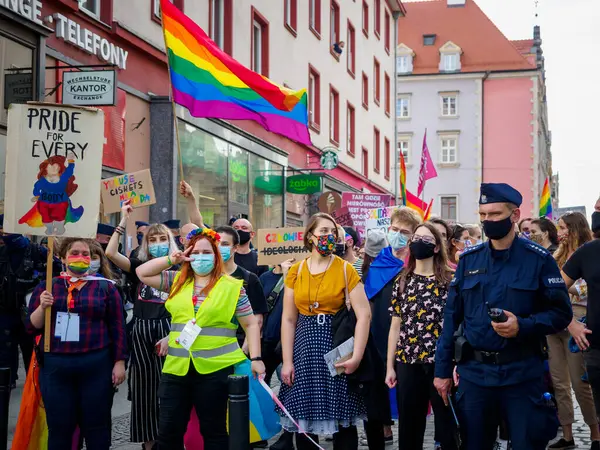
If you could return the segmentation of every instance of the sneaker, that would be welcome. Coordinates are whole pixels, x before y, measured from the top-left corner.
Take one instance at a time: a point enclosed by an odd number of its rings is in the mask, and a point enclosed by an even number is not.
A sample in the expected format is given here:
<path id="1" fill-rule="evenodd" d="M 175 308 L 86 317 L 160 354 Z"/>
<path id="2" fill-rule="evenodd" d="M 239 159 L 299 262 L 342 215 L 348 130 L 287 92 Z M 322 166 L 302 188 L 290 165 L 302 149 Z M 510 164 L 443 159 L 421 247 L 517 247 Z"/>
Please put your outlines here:
<path id="1" fill-rule="evenodd" d="M 549 446 L 548 445 L 548 450 L 563 450 L 572 449 L 576 448 L 575 443 L 573 439 L 569 441 L 568 441 L 563 438 L 560 439 L 560 440 Z"/>
<path id="2" fill-rule="evenodd" d="M 277 442 L 270 446 L 270 450 L 294 450 L 293 440 L 294 434 L 285 430 L 284 430 Z"/>
<path id="3" fill-rule="evenodd" d="M 394 439 L 393 434 L 389 436 L 384 436 L 384 439 L 385 445 L 392 445 Z"/>
<path id="4" fill-rule="evenodd" d="M 508 441 L 502 440 L 500 439 L 496 441 L 494 445 L 494 450 L 508 450 Z"/>
<path id="5" fill-rule="evenodd" d="M 434 446 L 434 450 L 441 450 L 442 448 L 440 443 L 439 442 L 435 442 Z"/>

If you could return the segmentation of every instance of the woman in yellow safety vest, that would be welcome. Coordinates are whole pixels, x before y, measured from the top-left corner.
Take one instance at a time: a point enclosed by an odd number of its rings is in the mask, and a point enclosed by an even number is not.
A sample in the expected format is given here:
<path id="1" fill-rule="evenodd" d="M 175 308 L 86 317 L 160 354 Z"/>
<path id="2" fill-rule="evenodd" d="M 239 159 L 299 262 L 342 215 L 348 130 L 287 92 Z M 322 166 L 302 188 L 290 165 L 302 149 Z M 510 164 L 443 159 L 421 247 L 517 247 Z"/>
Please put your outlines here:
<path id="1" fill-rule="evenodd" d="M 234 371 L 233 366 L 246 358 L 237 342 L 236 333 L 238 321 L 244 329 L 248 339 L 254 376 L 265 373 L 265 368 L 260 355 L 260 330 L 241 281 L 224 274 L 223 261 L 218 249 L 220 236 L 212 230 L 200 227 L 188 235 L 189 244 L 185 252 L 177 251 L 169 256 L 153 259 L 137 268 L 137 274 L 142 283 L 171 294 L 165 304 L 172 317 L 170 336 L 157 343 L 157 351 L 166 356 L 158 394 L 160 403 L 158 450 L 183 450 L 183 440 L 193 405 L 199 420 L 206 450 L 220 450 L 228 447 L 226 423 L 228 392 L 227 388 L 228 378 Z M 181 271 L 167 270 L 174 265 L 181 265 Z"/>

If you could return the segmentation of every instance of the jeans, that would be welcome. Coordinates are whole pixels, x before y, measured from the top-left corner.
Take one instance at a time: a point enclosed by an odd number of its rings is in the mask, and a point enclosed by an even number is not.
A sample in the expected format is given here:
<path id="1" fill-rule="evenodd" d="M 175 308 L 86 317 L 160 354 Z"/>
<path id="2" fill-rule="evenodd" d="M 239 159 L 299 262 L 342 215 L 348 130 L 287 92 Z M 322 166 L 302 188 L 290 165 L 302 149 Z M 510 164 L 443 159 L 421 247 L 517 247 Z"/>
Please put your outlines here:
<path id="1" fill-rule="evenodd" d="M 111 443 L 111 410 L 113 398 L 112 375 L 113 362 L 110 350 L 106 348 L 79 354 L 45 353 L 44 364 L 40 371 L 40 388 L 45 408 L 49 432 L 48 441 L 48 450 L 63 450 L 71 448 L 74 431 L 78 424 L 89 450 L 109 450 Z"/>
<path id="2" fill-rule="evenodd" d="M 186 376 L 179 376 L 163 373 L 159 389 L 159 429 L 156 449 L 163 450 L 184 450 L 184 435 L 186 431 L 193 406 L 201 426 L 201 433 L 204 438 L 204 450 L 220 450 L 228 448 L 228 435 L 226 425 L 228 398 L 228 376 L 233 373 L 233 366 L 208 374 L 198 374 L 192 363 Z"/>
<path id="3" fill-rule="evenodd" d="M 398 383 L 396 387 L 397 401 L 399 414 L 398 425 L 398 440 L 402 445 L 402 450 L 422 450 L 426 425 L 428 406 L 430 401 L 434 412 L 435 434 L 442 446 L 442 450 L 456 450 L 453 432 L 454 431 L 452 414 L 449 408 L 445 406 L 442 399 L 437 392 L 433 385 L 434 364 L 410 364 L 396 363 L 396 371 Z"/>
<path id="4" fill-rule="evenodd" d="M 590 348 L 589 350 L 583 353 L 588 375 L 588 379 L 592 390 L 595 406 L 596 416 L 600 418 L 600 349 Z"/>

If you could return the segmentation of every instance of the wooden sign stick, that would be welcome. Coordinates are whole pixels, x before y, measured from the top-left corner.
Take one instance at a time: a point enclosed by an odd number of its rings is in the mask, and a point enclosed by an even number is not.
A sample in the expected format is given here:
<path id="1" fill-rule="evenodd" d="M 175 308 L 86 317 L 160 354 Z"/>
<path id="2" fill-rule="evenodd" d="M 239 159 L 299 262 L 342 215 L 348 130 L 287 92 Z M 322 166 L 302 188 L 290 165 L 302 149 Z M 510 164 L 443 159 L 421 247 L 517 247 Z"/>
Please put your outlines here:
<path id="1" fill-rule="evenodd" d="M 46 291 L 52 293 L 53 265 L 54 243 L 54 237 L 49 235 L 48 240 L 47 264 L 46 273 Z M 44 337 L 44 352 L 50 352 L 51 330 L 51 307 L 45 309 Z"/>

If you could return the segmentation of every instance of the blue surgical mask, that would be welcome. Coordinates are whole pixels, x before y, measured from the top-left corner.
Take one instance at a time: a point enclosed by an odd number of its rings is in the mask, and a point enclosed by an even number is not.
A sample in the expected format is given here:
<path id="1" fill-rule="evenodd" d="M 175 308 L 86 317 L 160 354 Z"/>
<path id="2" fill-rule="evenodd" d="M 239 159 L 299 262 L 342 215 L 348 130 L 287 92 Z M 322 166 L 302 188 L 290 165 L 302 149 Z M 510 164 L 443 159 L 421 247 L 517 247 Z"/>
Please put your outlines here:
<path id="1" fill-rule="evenodd" d="M 408 243 L 408 237 L 403 234 L 399 232 L 395 231 L 388 231 L 387 238 L 389 243 L 393 250 L 398 250 L 402 249 L 406 247 Z"/>
<path id="2" fill-rule="evenodd" d="M 153 244 L 149 244 L 149 253 L 154 257 L 163 257 L 168 255 L 169 253 L 169 244 L 167 243 L 157 243 Z"/>
<path id="3" fill-rule="evenodd" d="M 99 271 L 101 267 L 101 260 L 97 259 L 99 260 L 91 260 L 90 265 L 88 272 L 89 275 L 96 275 Z"/>
<path id="4" fill-rule="evenodd" d="M 483 241 L 484 240 L 480 239 L 478 240 L 477 240 L 475 245 L 479 245 L 483 243 Z"/>
<path id="5" fill-rule="evenodd" d="M 219 246 L 219 248 L 223 261 L 226 262 L 231 258 L 231 247 L 229 246 Z"/>
<path id="6" fill-rule="evenodd" d="M 202 276 L 208 275 L 213 270 L 215 265 L 215 261 L 214 254 L 201 254 L 197 255 L 191 255 L 191 267 L 196 274 Z"/>

